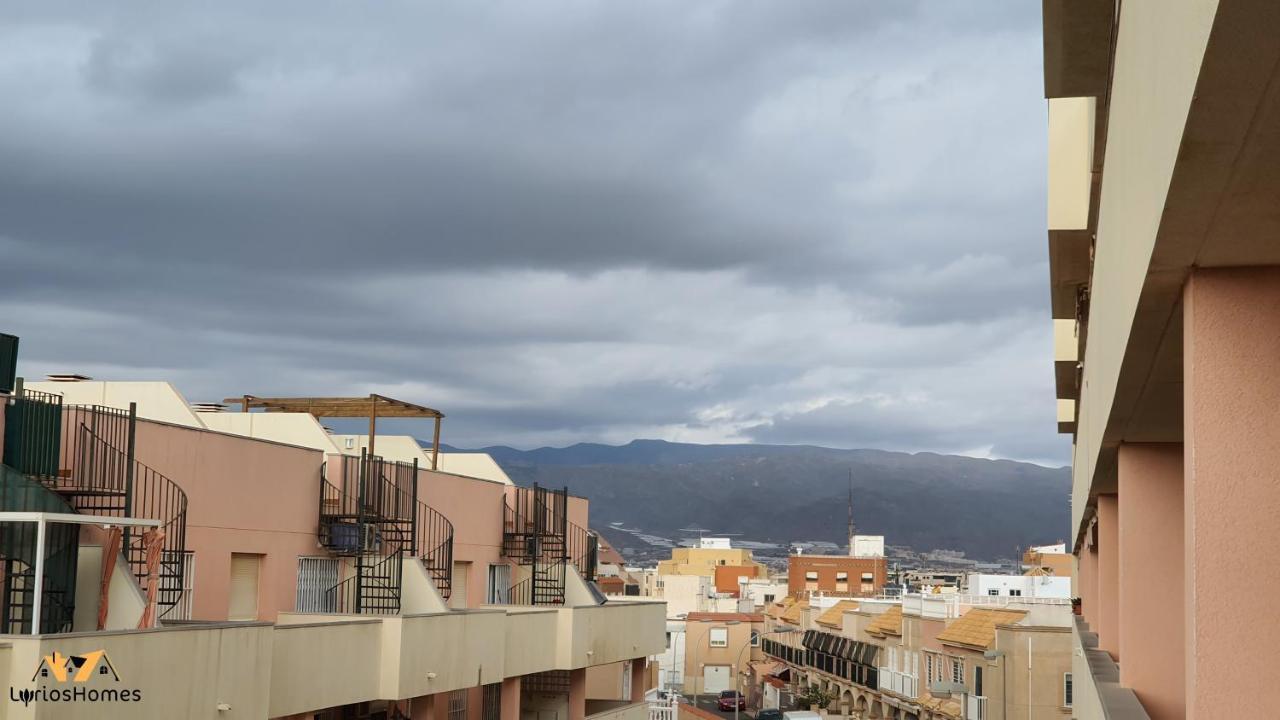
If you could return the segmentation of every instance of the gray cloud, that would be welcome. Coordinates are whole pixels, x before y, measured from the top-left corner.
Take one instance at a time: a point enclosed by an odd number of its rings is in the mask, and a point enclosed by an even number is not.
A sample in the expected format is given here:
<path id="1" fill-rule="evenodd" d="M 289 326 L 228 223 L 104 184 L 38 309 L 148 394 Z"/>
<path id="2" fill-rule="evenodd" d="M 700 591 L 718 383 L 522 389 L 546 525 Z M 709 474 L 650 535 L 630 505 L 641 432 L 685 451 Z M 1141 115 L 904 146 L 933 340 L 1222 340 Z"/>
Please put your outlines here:
<path id="1" fill-rule="evenodd" d="M 1065 462 L 1068 445 L 1054 436 L 1043 238 L 1043 139 L 1037 8 L 1020 2 L 963 8 L 942 2 L 653 3 L 498 3 L 363 6 L 305 3 L 181 7 L 138 3 L 30 5 L 0 11 L 0 146 L 0 308 L 24 337 L 24 373 L 76 368 L 104 377 L 172 377 L 194 400 L 244 392 L 396 392 L 446 409 L 453 444 L 566 442 L 651 436 L 933 449 Z"/>

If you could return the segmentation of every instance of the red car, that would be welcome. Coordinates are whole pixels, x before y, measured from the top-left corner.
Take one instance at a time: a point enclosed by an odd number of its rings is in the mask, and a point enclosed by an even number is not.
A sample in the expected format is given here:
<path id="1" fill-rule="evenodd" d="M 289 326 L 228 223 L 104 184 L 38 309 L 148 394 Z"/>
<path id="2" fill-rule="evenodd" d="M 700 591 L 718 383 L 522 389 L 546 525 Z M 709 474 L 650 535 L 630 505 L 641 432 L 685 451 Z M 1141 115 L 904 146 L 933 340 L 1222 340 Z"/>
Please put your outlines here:
<path id="1" fill-rule="evenodd" d="M 736 690 L 725 690 L 720 693 L 717 702 L 718 709 L 722 711 L 731 711 L 735 709 L 742 711 L 746 711 L 746 701 L 744 696 Z"/>

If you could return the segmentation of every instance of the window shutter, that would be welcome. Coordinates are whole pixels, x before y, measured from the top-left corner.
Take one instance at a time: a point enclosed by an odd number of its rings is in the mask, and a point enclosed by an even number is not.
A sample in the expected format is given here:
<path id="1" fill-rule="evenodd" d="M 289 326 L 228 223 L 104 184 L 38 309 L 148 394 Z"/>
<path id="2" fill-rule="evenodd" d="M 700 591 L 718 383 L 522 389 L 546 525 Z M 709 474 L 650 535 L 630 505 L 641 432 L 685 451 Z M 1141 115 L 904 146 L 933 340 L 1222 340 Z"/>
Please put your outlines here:
<path id="1" fill-rule="evenodd" d="M 258 615 L 258 589 L 261 555 L 233 553 L 231 559 L 228 620 L 256 620 Z"/>

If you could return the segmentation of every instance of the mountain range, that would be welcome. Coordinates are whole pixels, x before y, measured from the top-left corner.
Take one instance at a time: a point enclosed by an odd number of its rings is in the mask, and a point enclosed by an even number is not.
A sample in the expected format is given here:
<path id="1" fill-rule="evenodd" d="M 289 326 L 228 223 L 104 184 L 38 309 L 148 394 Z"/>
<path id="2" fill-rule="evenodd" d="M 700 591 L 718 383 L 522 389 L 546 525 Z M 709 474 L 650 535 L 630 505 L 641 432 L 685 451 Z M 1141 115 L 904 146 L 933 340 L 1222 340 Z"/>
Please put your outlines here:
<path id="1" fill-rule="evenodd" d="M 994 460 L 930 453 L 906 453 L 867 449 L 847 450 L 821 447 L 742 444 L 705 445 L 639 439 L 620 446 L 584 443 L 567 447 L 521 450 L 499 445 L 469 451 L 489 453 L 517 484 L 565 487 L 591 501 L 592 524 L 618 546 L 640 542 L 631 535 L 610 531 L 613 523 L 674 540 L 691 535 L 681 528 L 702 527 L 711 533 L 741 534 L 742 539 L 783 544 L 800 541 L 846 542 L 848 493 L 852 483 L 854 520 L 858 533 L 884 535 L 887 544 L 908 546 L 916 550 L 957 549 L 979 559 L 1012 558 L 1020 547 L 1057 542 L 1066 536 L 1069 523 L 1070 470 L 1007 460 Z"/>

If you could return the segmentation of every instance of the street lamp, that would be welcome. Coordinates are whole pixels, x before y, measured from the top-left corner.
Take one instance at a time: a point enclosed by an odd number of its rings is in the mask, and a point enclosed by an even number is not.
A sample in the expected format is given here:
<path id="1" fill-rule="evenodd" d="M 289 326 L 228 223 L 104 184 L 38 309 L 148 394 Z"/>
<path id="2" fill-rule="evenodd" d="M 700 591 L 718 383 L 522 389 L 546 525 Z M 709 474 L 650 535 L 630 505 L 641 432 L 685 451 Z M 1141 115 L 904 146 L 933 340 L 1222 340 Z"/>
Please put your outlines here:
<path id="1" fill-rule="evenodd" d="M 686 663 L 686 668 L 692 665 L 695 672 L 699 669 L 696 661 L 698 648 L 702 639 L 706 638 L 711 630 L 720 627 L 740 624 L 740 621 L 734 620 L 730 620 L 722 623 L 714 623 L 705 630 L 700 636 L 698 642 L 694 644 L 693 655 L 694 663 Z M 693 705 L 697 707 L 700 692 L 693 693 Z M 686 654 L 688 651 L 688 644 L 687 639 L 689 635 L 686 621 Z M 699 691 L 705 688 L 695 680 L 695 686 Z"/>
<path id="2" fill-rule="evenodd" d="M 751 640 L 754 634 L 758 644 L 760 636 L 754 631 L 751 631 L 747 641 L 740 650 L 734 664 L 731 669 L 733 674 L 735 691 L 741 694 L 738 667 L 741 662 L 742 654 L 745 650 L 752 646 Z M 735 701 L 734 708 L 734 720 L 738 720 L 739 714 L 739 703 Z"/>

